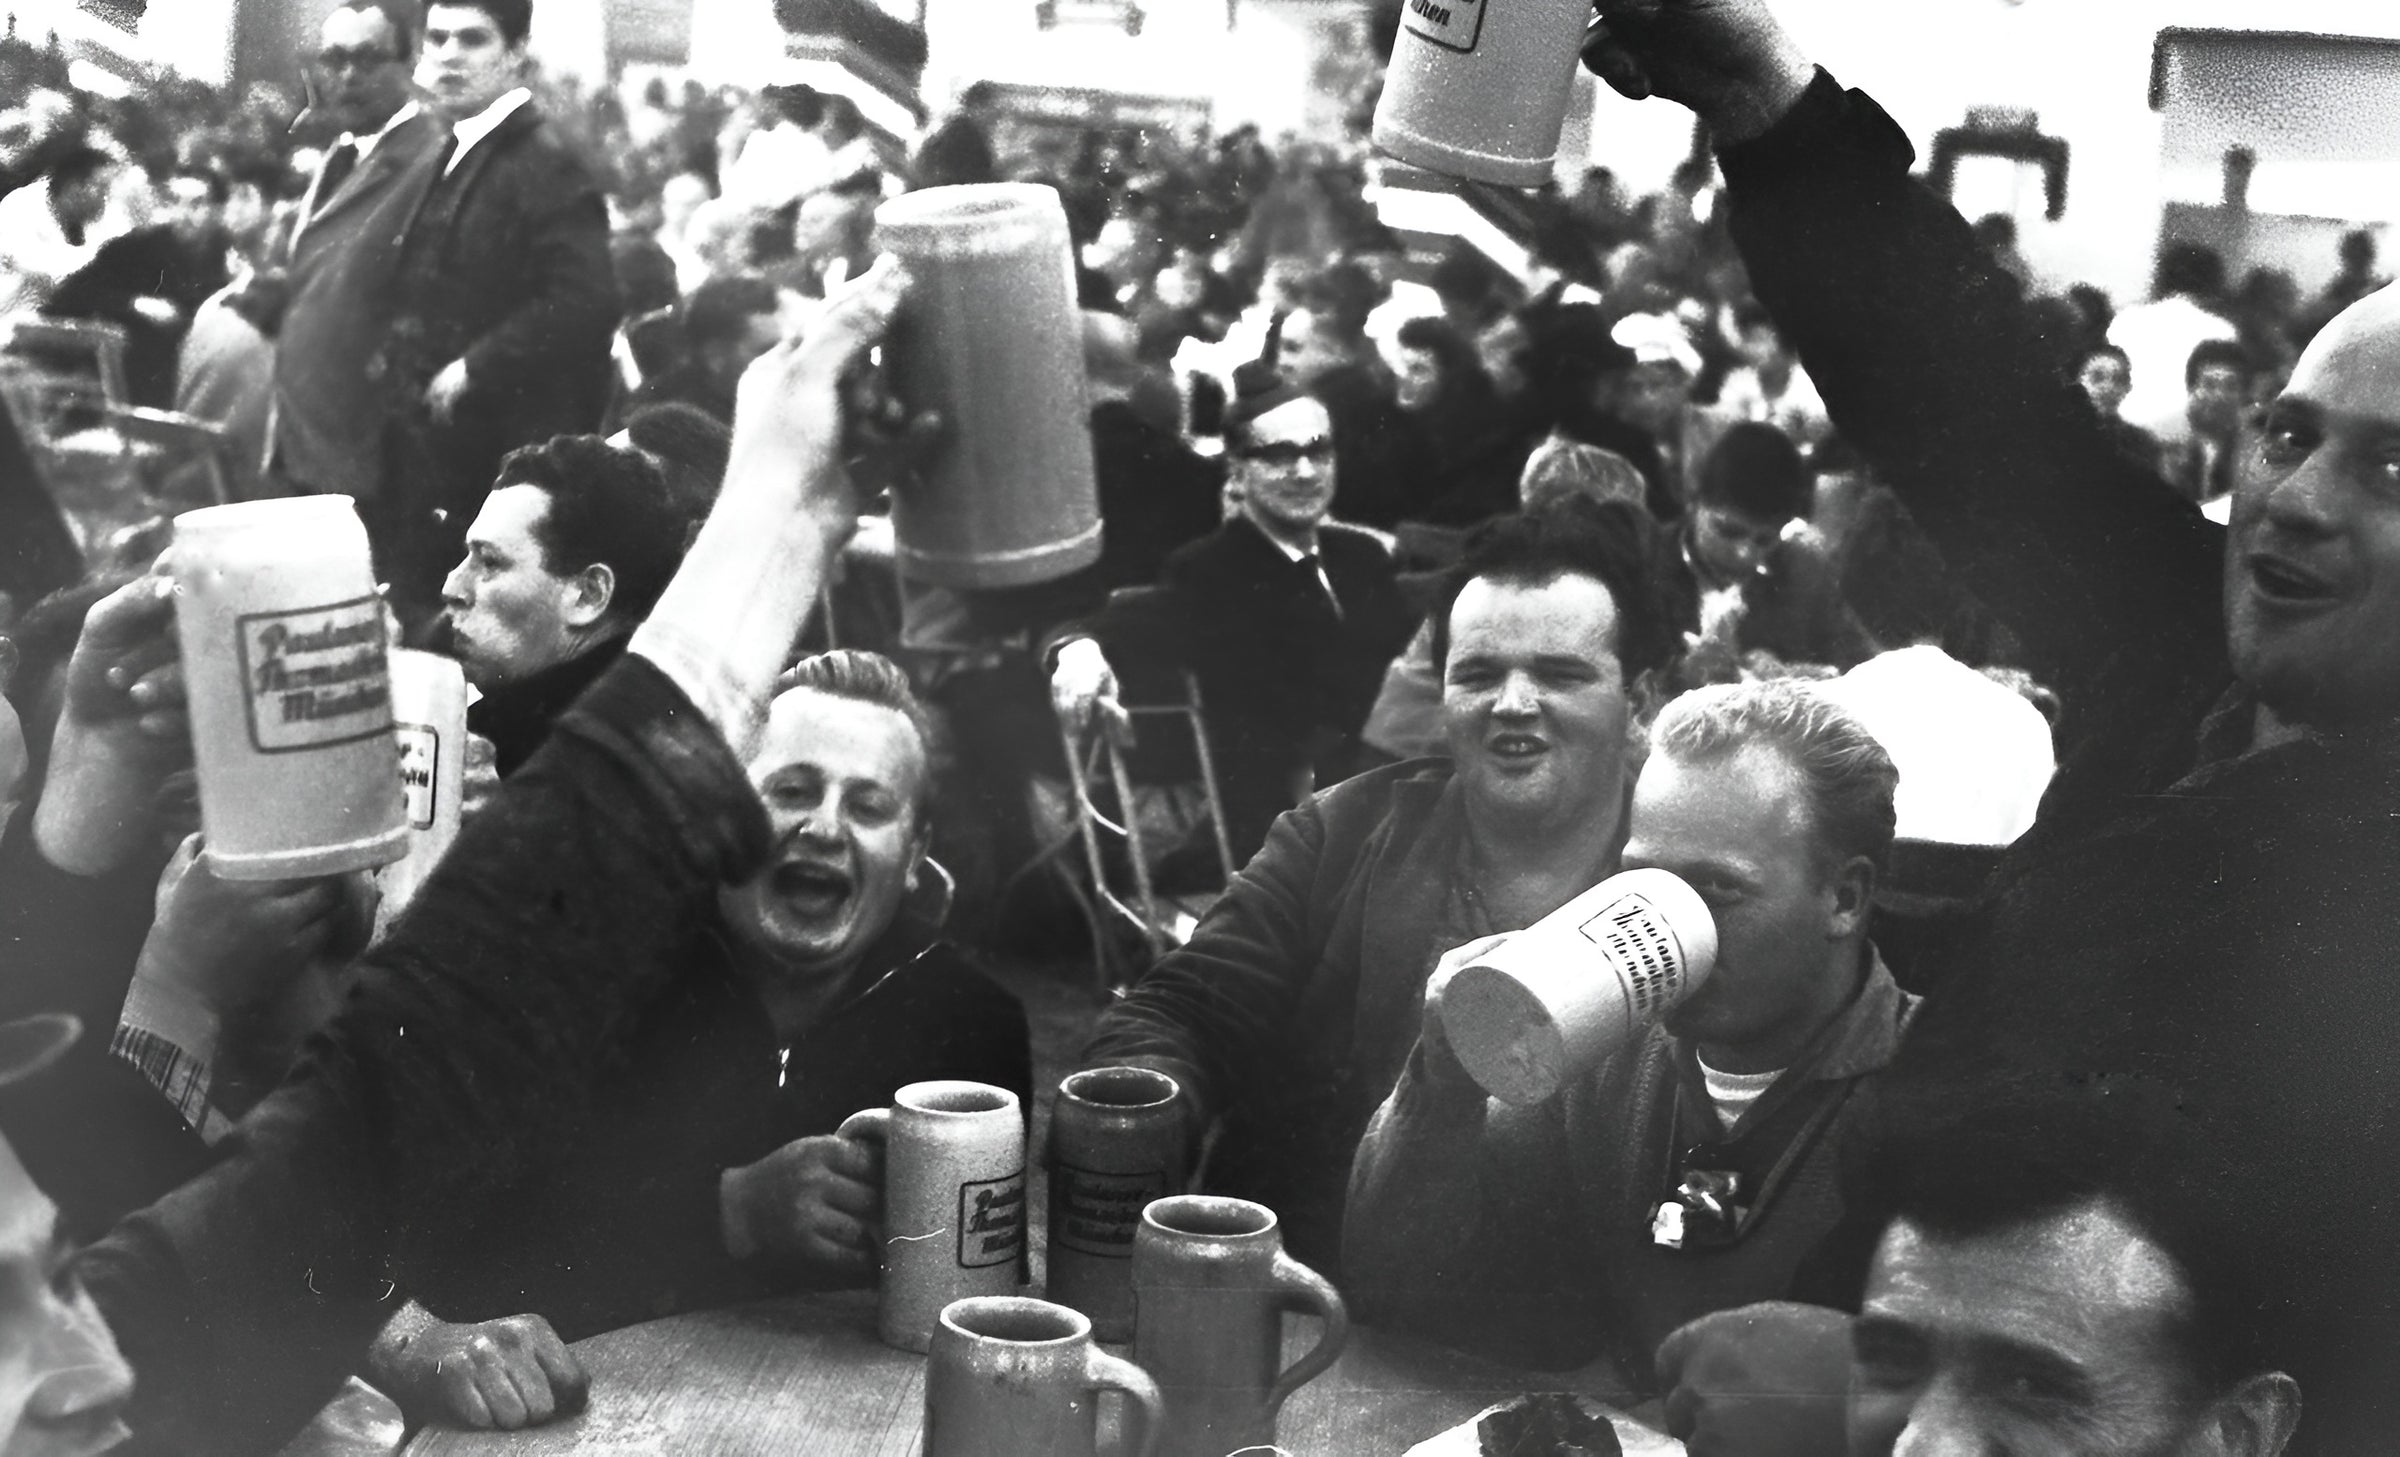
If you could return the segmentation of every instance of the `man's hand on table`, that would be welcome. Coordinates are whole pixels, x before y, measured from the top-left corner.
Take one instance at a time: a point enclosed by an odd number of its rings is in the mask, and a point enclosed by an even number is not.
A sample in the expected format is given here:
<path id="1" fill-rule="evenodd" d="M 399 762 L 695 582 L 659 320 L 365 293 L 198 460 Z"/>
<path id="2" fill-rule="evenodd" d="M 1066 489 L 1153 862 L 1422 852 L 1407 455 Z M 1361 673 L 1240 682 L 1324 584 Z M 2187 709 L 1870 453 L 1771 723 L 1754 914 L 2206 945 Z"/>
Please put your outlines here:
<path id="1" fill-rule="evenodd" d="M 474 1324 L 447 1324 L 412 1303 L 387 1327 L 369 1355 L 368 1378 L 399 1402 L 412 1423 L 438 1421 L 471 1428 L 512 1430 L 539 1425 L 583 1410 L 590 1380 L 577 1359 L 542 1316 L 527 1313 Z"/>
<path id="2" fill-rule="evenodd" d="M 1583 51 L 1583 64 L 1622 94 L 1637 100 L 1656 95 L 1686 105 L 1708 123 L 1716 144 L 1723 147 L 1761 135 L 1779 121 L 1814 78 L 1814 68 L 1763 0 L 1599 0 L 1600 17 L 1591 26 Z"/>
<path id="3" fill-rule="evenodd" d="M 1657 1377 L 1667 1391 L 1664 1407 L 1668 1433 L 1682 1440 L 1690 1457 L 1734 1457 L 1771 1452 L 1783 1457 L 1842 1457 L 1847 1450 L 1846 1420 L 1851 1351 L 1848 1315 L 1834 1309 L 1786 1302 L 1765 1302 L 1705 1316 L 1670 1333 L 1656 1353 Z"/>
<path id="4" fill-rule="evenodd" d="M 741 1260 L 760 1256 L 817 1273 L 865 1279 L 877 1271 L 882 1210 L 883 1152 L 880 1142 L 822 1134 L 793 1141 L 753 1164 L 726 1171 L 720 1183 L 721 1225 L 728 1253 Z"/>

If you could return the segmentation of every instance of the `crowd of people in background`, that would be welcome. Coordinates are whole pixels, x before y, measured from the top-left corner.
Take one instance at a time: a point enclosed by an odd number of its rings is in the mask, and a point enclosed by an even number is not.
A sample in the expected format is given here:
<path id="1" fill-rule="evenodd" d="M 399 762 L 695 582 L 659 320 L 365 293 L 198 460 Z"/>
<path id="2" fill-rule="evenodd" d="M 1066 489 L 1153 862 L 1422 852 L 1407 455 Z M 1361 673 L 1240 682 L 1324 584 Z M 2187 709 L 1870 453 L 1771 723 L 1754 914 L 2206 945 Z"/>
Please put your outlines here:
<path id="1" fill-rule="evenodd" d="M 1660 72 L 1707 124 L 1668 188 L 1637 197 L 1605 166 L 1522 198 L 1528 269 L 1403 237 L 1378 220 L 1363 125 L 1335 138 L 1030 121 L 978 84 L 902 139 L 832 89 L 559 82 L 528 66 L 528 0 L 341 0 L 303 60 L 308 87 L 229 94 L 164 75 L 118 99 L 75 90 L 56 51 L 0 41 L 0 315 L 113 324 L 130 400 L 216 427 L 236 500 L 332 492 L 357 501 L 400 638 L 456 657 L 475 689 L 477 806 L 443 876 L 387 935 L 347 882 L 220 882 L 196 840 L 159 583 L 165 516 L 94 530 L 51 499 L 37 431 L 0 410 L 0 915 L 9 1013 L 73 1014 L 87 1036 L 0 1097 L 5 1144 L 61 1209 L 135 1375 L 136 1423 L 244 1451 L 360 1374 L 422 1421 L 538 1425 L 583 1399 L 572 1339 L 670 1309 L 873 1278 L 881 1157 L 837 1127 L 917 1076 L 971 1077 L 1032 1094 L 1023 1011 L 981 968 L 993 956 L 1088 956 L 1055 881 L 1068 760 L 1097 734 L 1122 743 L 1160 836 L 1146 877 L 1205 906 L 1102 1012 L 1083 1060 L 1172 1072 L 1218 1188 L 1260 1199 L 1367 1318 L 1553 1366 L 1608 1355 L 1675 1400 L 1696 1452 L 1837 1433 L 2006 1432 L 2111 1451 L 2280 1451 L 2308 1394 L 2337 1443 L 2367 1429 L 2378 1297 L 2346 1305 L 2321 1226 L 2385 1209 L 2364 956 L 2386 851 L 2327 784 L 2379 794 L 2389 622 L 2278 658 L 2278 632 L 2347 588 L 2286 486 L 2360 403 L 2382 278 L 2371 232 L 2350 234 L 2322 291 L 2171 241 L 2146 301 L 2031 274 L 2004 218 L 1970 225 L 1908 179 L 1908 148 L 1873 103 L 1795 61 L 1755 5 L 1698 26 L 1741 83 Z M 903 288 L 876 260 L 875 209 L 908 189 L 1006 180 L 1054 187 L 1072 235 L 1103 546 L 1097 562 L 1039 586 L 965 592 L 904 579 L 883 517 L 911 432 L 842 394 Z M 1718 979 L 1632 1049 L 1536 1110 L 1489 1103 L 1449 1051 L 1433 995 L 1462 955 L 1641 865 L 1683 876 L 1719 918 Z M 1218 815 L 1174 793 L 1200 758 L 1129 709 L 1184 698 L 1189 675 Z M 25 1420 L 112 1421 L 127 1393 L 114 1379 Z M 2243 982 L 2253 961 L 2324 979 L 2281 1008 Z M 1995 1396 L 1991 1326 L 2045 1357 Z M 2325 1097 L 2372 1126 L 2276 1141 Z M 2222 599 L 2215 522 L 2230 521 L 2245 565 Z M 2347 861 L 2321 886 L 2290 859 L 2332 844 Z M 2284 911 L 2311 916 L 2299 950 L 2263 946 Z M 2255 1051 L 2235 1097 L 2192 1088 Z"/>

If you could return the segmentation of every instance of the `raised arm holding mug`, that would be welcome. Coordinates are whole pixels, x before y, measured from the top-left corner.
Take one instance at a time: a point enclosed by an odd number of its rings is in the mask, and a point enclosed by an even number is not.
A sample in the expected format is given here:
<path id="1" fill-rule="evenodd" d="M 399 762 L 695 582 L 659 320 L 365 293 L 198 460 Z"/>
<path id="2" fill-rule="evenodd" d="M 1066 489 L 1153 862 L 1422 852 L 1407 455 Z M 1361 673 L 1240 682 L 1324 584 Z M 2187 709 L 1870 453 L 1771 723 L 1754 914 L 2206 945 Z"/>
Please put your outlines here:
<path id="1" fill-rule="evenodd" d="M 2087 400 L 2059 381 L 2013 284 L 1974 243 L 1965 220 L 1911 177 L 1908 138 L 1872 101 L 1814 68 L 1759 0 L 1614 0 L 1601 6 L 1586 61 L 1621 91 L 1684 101 L 1712 128 L 1729 189 L 1730 221 L 1759 297 L 1797 348 L 1842 434 L 1861 448 L 1960 573 L 2026 645 L 2030 668 L 2061 696 L 2060 767 L 2034 826 L 2010 848 L 1991 884 L 1979 935 L 1962 946 L 1880 1089 L 1884 1137 L 1943 1123 L 2009 1089 L 2101 1081 L 2168 1090 L 2197 1131 L 2182 1173 L 2191 1210 L 2225 1226 L 2263 1297 L 2250 1319 L 2270 1359 L 2309 1393 L 2294 1450 L 2373 1450 L 2400 1419 L 2400 1390 L 2387 1377 L 2400 1346 L 2400 1247 L 2318 1211 L 2388 1208 L 2400 1193 L 2400 1120 L 2390 1117 L 2389 885 L 2400 871 L 2400 655 L 2400 468 L 2400 299 L 2387 289 L 2350 306 L 2311 343 L 2238 468 L 2229 529 L 2220 530 L 2152 473 L 2120 456 Z M 1875 1209 L 1866 1203 L 1849 1273 L 1826 1294 L 1853 1299 Z"/>
<path id="2" fill-rule="evenodd" d="M 678 939 L 714 910 L 717 886 L 747 874 L 767 855 L 770 828 L 742 764 L 764 725 L 766 703 L 831 553 L 855 526 L 844 433 L 843 386 L 898 304 L 904 280 L 886 266 L 831 305 L 807 338 L 769 351 L 744 378 L 726 486 L 686 561 L 628 650 L 514 781 L 465 830 L 392 936 L 355 965 L 350 995 L 285 1083 L 244 1122 L 226 1159 L 87 1250 L 83 1267 L 141 1382 L 135 1425 L 192 1452 L 270 1450 L 357 1366 L 402 1280 L 411 1283 L 490 1206 L 515 1168 L 569 1136 L 638 1010 L 662 990 Z"/>

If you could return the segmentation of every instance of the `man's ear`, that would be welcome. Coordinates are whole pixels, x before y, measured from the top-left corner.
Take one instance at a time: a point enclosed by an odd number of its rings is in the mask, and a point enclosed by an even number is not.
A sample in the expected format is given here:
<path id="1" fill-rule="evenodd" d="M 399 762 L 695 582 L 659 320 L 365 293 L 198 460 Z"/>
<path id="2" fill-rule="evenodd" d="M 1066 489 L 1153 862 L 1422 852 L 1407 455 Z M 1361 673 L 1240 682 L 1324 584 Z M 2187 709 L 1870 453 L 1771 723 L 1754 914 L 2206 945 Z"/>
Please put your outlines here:
<path id="1" fill-rule="evenodd" d="M 1664 667 L 1651 667 L 1634 676 L 1628 685 L 1626 693 L 1631 723 L 1645 729 L 1674 695 L 1667 672 Z"/>
<path id="2" fill-rule="evenodd" d="M 565 608 L 565 617 L 570 626 L 579 628 L 590 627 L 606 615 L 613 603 L 615 584 L 613 569 L 605 563 L 595 562 L 578 571 L 570 580 L 570 588 Z"/>
<path id="3" fill-rule="evenodd" d="M 1873 863 L 1864 856 L 1853 856 L 1838 868 L 1833 886 L 1833 900 L 1826 927 L 1828 940 L 1844 939 L 1863 930 L 1871 914 L 1877 876 Z"/>
<path id="4" fill-rule="evenodd" d="M 2275 1370 L 2250 1376 L 2214 1401 L 2204 1419 L 2201 1434 L 2208 1452 L 2226 1457 L 2277 1457 L 2291 1440 L 2301 1415 L 2301 1394 L 2298 1384 L 2286 1374 Z"/>

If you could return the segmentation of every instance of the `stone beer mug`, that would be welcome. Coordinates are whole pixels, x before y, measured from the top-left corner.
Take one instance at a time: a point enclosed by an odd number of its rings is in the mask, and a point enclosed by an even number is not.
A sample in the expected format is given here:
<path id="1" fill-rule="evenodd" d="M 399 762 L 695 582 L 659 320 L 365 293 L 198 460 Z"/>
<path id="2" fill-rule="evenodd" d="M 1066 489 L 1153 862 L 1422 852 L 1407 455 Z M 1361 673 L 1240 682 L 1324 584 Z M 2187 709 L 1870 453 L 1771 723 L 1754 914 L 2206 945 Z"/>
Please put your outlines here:
<path id="1" fill-rule="evenodd" d="M 838 1130 L 841 1136 L 879 1139 L 885 1146 L 882 1268 L 879 1331 L 884 1342 L 907 1351 L 926 1352 L 944 1307 L 966 1297 L 1017 1294 L 1026 1238 L 1025 1129 L 1018 1096 L 998 1087 L 959 1079 L 912 1083 L 897 1090 L 892 1107 L 854 1113 Z"/>
<path id="2" fill-rule="evenodd" d="M 1131 1263 L 1142 1211 L 1153 1201 L 1180 1191 L 1185 1179 L 1185 1134 L 1178 1084 L 1166 1074 L 1137 1066 L 1081 1070 L 1062 1081 L 1051 1113 L 1047 1297 L 1087 1314 L 1099 1339 L 1120 1342 L 1134 1336 L 1134 1312 Z"/>
<path id="3" fill-rule="evenodd" d="M 1669 871 L 1645 867 L 1609 877 L 1526 929 L 1502 937 L 1450 977 L 1436 997 L 1441 1030 L 1462 1067 L 1492 1096 L 1520 1107 L 1542 1102 L 1625 1046 L 1701 986 L 1712 971 L 1718 945 L 1713 918 L 1700 895 Z"/>
<path id="4" fill-rule="evenodd" d="M 347 496 L 309 496 L 202 508 L 176 516 L 170 561 L 204 831 L 213 873 L 230 880 L 278 880 L 330 875 L 382 865 L 403 855 L 407 840 L 382 603 L 375 593 L 366 534 Z"/>
<path id="5" fill-rule="evenodd" d="M 1324 1278 L 1283 1253 L 1275 1212 L 1253 1201 L 1187 1194 L 1158 1200 L 1144 1211 L 1134 1257 L 1137 1322 L 1134 1359 L 1160 1386 L 1167 1414 L 1157 1457 L 1221 1457 L 1237 1449 L 1271 1446 L 1278 1413 L 1289 1395 L 1331 1366 L 1347 1340 L 1348 1316 L 1340 1296 Z M 1326 1322 L 1317 1343 L 1292 1367 L 1281 1371 L 1282 1315 L 1287 1308 L 1313 1311 Z"/>
<path id="6" fill-rule="evenodd" d="M 902 259 L 912 283 L 882 349 L 896 392 L 911 408 L 937 412 L 948 428 L 922 474 L 895 489 L 892 512 L 898 568 L 906 578 L 950 587 L 993 588 L 1052 580 L 1098 560 L 1101 537 L 1072 249 L 1064 208 L 1054 188 L 1029 182 L 933 186 L 896 197 L 877 208 L 875 246 Z"/>
<path id="7" fill-rule="evenodd" d="M 1128 1457 L 1149 1457 L 1161 1428 L 1161 1402 L 1157 1387 L 1139 1367 L 1096 1347 L 1089 1321 L 1079 1312 L 1042 1300 L 1019 1297 L 974 1297 L 953 1302 L 941 1312 L 927 1365 L 924 1457 L 1096 1457 L 1098 1392 L 1107 1388 L 1122 1392 L 1139 1418 L 1139 1436 L 1122 1447 Z"/>

